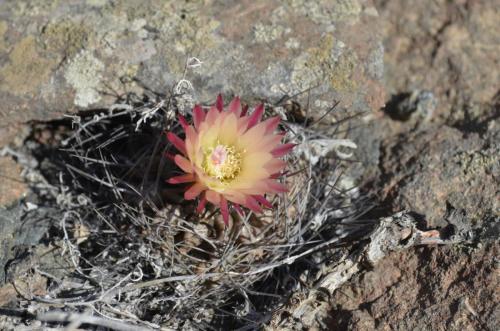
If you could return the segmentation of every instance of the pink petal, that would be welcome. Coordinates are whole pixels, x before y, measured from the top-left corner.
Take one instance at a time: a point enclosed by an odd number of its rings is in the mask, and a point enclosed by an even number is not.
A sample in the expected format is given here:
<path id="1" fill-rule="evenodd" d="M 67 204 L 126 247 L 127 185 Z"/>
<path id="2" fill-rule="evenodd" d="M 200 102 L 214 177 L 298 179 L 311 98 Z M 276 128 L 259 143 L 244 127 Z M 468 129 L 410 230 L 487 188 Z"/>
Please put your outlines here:
<path id="1" fill-rule="evenodd" d="M 284 185 L 275 181 L 276 180 L 267 180 L 266 183 L 267 184 L 269 189 L 273 192 L 278 193 L 288 192 L 288 188 Z"/>
<path id="2" fill-rule="evenodd" d="M 184 198 L 187 200 L 192 200 L 196 198 L 205 188 L 206 187 L 202 184 L 197 182 L 188 189 L 184 194 Z"/>
<path id="3" fill-rule="evenodd" d="M 215 122 L 219 115 L 219 112 L 216 107 L 211 107 L 207 114 L 205 121 L 209 126 L 212 126 Z"/>
<path id="4" fill-rule="evenodd" d="M 257 144 L 256 143 L 254 148 L 248 148 L 248 150 L 252 150 L 253 151 L 257 149 L 260 151 L 264 152 L 269 152 L 273 150 L 279 145 L 280 145 L 283 138 L 282 136 L 278 135 L 268 135 L 263 137 L 261 141 Z"/>
<path id="5" fill-rule="evenodd" d="M 189 124 L 185 118 L 185 117 L 180 114 L 179 113 L 178 118 L 180 123 L 184 130 L 189 126 Z"/>
<path id="6" fill-rule="evenodd" d="M 233 113 L 238 117 L 240 116 L 241 110 L 241 104 L 240 99 L 237 95 L 231 102 L 229 105 L 229 112 Z"/>
<path id="7" fill-rule="evenodd" d="M 197 140 L 198 134 L 192 126 L 188 126 L 186 129 L 186 140 L 191 140 L 194 144 Z"/>
<path id="8" fill-rule="evenodd" d="M 215 191 L 207 190 L 206 193 L 206 197 L 208 201 L 217 206 L 219 206 L 221 199 L 221 195 Z"/>
<path id="9" fill-rule="evenodd" d="M 273 133 L 279 124 L 281 120 L 282 119 L 278 116 L 276 116 L 271 118 L 270 118 L 263 122 L 264 123 L 266 123 L 266 130 L 265 134 L 268 134 Z"/>
<path id="10" fill-rule="evenodd" d="M 270 174 L 275 174 L 280 172 L 285 168 L 287 164 L 288 163 L 283 160 L 279 159 L 274 159 L 265 164 L 264 167 Z"/>
<path id="11" fill-rule="evenodd" d="M 205 113 L 200 105 L 195 105 L 193 109 L 193 119 L 195 127 L 198 130 L 201 124 L 205 119 Z"/>
<path id="12" fill-rule="evenodd" d="M 229 212 L 227 200 L 223 197 L 225 196 L 221 196 L 220 204 L 220 208 L 222 216 L 223 216 L 223 220 L 226 226 L 229 224 Z"/>
<path id="13" fill-rule="evenodd" d="M 189 159 L 194 160 L 195 154 L 195 149 L 198 143 L 198 136 L 195 130 L 192 126 L 188 126 L 186 129 L 186 138 L 184 143 L 185 147 L 186 153 Z"/>
<path id="14" fill-rule="evenodd" d="M 285 155 L 293 149 L 297 144 L 289 143 L 285 144 L 283 144 L 271 151 L 272 155 L 275 157 L 280 157 Z"/>
<path id="15" fill-rule="evenodd" d="M 167 138 L 177 149 L 178 150 L 185 155 L 186 155 L 186 149 L 185 142 L 182 140 L 176 135 L 170 132 L 167 133 Z"/>
<path id="16" fill-rule="evenodd" d="M 251 149 L 253 149 L 249 147 L 252 146 L 256 148 L 258 148 L 258 146 L 265 136 L 264 134 L 265 130 L 265 126 L 263 122 L 259 124 L 254 126 L 250 128 L 246 131 L 240 136 L 238 141 L 241 147 L 242 146 L 248 146 L 250 150 Z M 269 151 L 272 150 L 271 148 Z M 270 136 L 272 135 L 267 135 Z"/>
<path id="17" fill-rule="evenodd" d="M 264 112 L 264 106 L 265 105 L 261 104 L 260 105 L 256 107 L 252 114 L 250 115 L 250 119 L 248 125 L 248 129 L 252 128 L 254 126 L 258 123 L 259 123 L 261 119 Z"/>
<path id="18" fill-rule="evenodd" d="M 243 116 L 238 119 L 238 135 L 240 135 L 244 134 L 247 130 L 248 126 L 249 118 L 248 116 Z"/>
<path id="19" fill-rule="evenodd" d="M 264 196 L 260 195 L 253 195 L 254 198 L 260 203 L 266 207 L 272 210 L 273 206 Z"/>
<path id="20" fill-rule="evenodd" d="M 184 174 L 186 175 L 176 176 L 171 178 L 167 180 L 168 183 L 173 184 L 177 184 L 191 182 L 195 181 L 195 178 L 193 174 Z"/>
<path id="21" fill-rule="evenodd" d="M 223 104 L 224 106 L 222 94 L 219 94 L 217 97 L 215 107 L 216 105 L 216 107 L 219 111 L 220 112 L 224 111 L 223 110 Z"/>
<path id="22" fill-rule="evenodd" d="M 189 173 L 193 173 L 193 169 L 191 164 L 189 160 L 178 154 L 174 156 L 174 161 L 184 172 Z"/>
<path id="23" fill-rule="evenodd" d="M 262 209 L 256 200 L 251 196 L 247 196 L 245 206 L 251 210 L 257 213 L 261 213 L 262 211 Z"/>
<path id="24" fill-rule="evenodd" d="M 201 197 L 198 205 L 196 211 L 198 212 L 196 213 L 201 213 L 205 208 L 207 201 L 206 197 L 204 196 L 206 195 L 202 195 L 202 197 Z"/>
<path id="25" fill-rule="evenodd" d="M 226 189 L 224 194 L 226 199 L 234 204 L 238 204 L 240 205 L 245 203 L 246 195 L 241 192 L 238 190 L 236 190 Z"/>

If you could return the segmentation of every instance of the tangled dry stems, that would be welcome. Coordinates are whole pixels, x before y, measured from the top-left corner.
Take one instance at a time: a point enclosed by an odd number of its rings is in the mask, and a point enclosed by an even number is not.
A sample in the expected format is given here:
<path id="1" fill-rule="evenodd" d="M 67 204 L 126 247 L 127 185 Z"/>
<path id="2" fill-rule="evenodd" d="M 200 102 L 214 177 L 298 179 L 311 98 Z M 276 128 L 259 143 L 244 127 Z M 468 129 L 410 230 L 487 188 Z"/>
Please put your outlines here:
<path id="1" fill-rule="evenodd" d="M 178 125 L 174 119 L 178 111 L 175 94 L 170 97 L 143 104 L 141 100 L 130 100 L 103 111 L 72 117 L 72 128 L 59 143 L 47 150 L 38 151 L 39 160 L 46 158 L 47 152 L 55 153 L 47 162 L 50 166 L 40 170 L 50 191 L 46 198 L 59 206 L 64 215 L 57 226 L 63 243 L 62 254 L 70 260 L 73 267 L 62 281 L 54 277 L 49 293 L 44 297 L 33 296 L 34 301 L 45 305 L 62 307 L 70 313 L 89 309 L 94 314 L 113 320 L 132 323 L 156 329 L 209 329 L 227 325 L 244 329 L 256 328 L 270 320 L 271 314 L 291 292 L 305 286 L 299 278 L 305 273 L 313 275 L 315 267 L 322 261 L 336 258 L 331 245 L 341 243 L 344 238 L 364 228 L 356 221 L 369 207 L 354 187 L 346 187 L 344 160 L 334 155 L 346 156 L 339 148 L 353 148 L 352 142 L 340 139 L 348 132 L 350 116 L 345 114 L 333 124 L 321 125 L 323 120 L 332 116 L 336 106 L 315 121 L 306 119 L 301 123 L 285 121 L 284 126 L 288 140 L 302 144 L 289 158 L 290 172 L 286 179 L 291 189 L 289 194 L 278 196 L 272 201 L 275 208 L 260 215 L 248 214 L 243 218 L 233 212 L 233 222 L 226 228 L 216 210 L 200 215 L 195 214 L 193 205 L 182 201 L 182 191 L 164 183 L 176 168 L 164 156 L 171 148 L 163 137 L 164 130 L 176 130 Z M 283 113 L 283 106 L 268 107 L 268 112 Z M 327 146 L 314 144 L 319 141 L 338 141 Z"/>

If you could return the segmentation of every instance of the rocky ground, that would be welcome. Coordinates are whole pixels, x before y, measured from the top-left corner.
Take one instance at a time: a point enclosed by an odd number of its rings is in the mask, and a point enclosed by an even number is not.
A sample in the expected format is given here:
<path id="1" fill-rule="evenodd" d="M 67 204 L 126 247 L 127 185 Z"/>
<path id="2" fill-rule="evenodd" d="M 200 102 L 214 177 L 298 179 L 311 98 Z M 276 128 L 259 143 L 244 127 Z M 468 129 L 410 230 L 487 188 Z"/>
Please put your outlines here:
<path id="1" fill-rule="evenodd" d="M 390 255 L 375 268 L 357 277 L 336 292 L 332 298 L 332 325 L 340 329 L 365 330 L 498 330 L 500 311 L 498 285 L 498 263 L 499 177 L 499 131 L 500 103 L 498 85 L 500 75 L 499 66 L 500 35 L 497 30 L 500 14 L 492 1 L 429 1 L 413 2 L 401 1 L 377 1 L 376 6 L 380 13 L 384 34 L 385 58 L 385 80 L 388 97 L 384 113 L 371 123 L 370 149 L 379 152 L 373 166 L 374 180 L 370 184 L 379 192 L 383 207 L 393 210 L 409 209 L 418 213 L 427 227 L 442 229 L 458 222 L 448 217 L 452 213 L 459 213 L 467 228 L 486 229 L 488 233 L 471 245 L 448 247 L 427 247 Z"/>
<path id="2" fill-rule="evenodd" d="M 340 107 L 364 114 L 349 135 L 358 145 L 357 158 L 363 162 L 352 167 L 351 174 L 365 192 L 376 194 L 378 207 L 372 212 L 372 217 L 387 216 L 402 210 L 413 211 L 424 229 L 437 229 L 448 235 L 461 234 L 469 238 L 469 242 L 449 246 L 421 247 L 390 254 L 377 265 L 358 274 L 329 297 L 330 312 L 325 322 L 331 329 L 368 330 L 496 330 L 500 324 L 498 265 L 499 178 L 500 56 L 499 12 L 495 1 L 389 1 L 347 0 L 325 1 L 257 1 L 145 2 L 92 0 L 67 2 L 49 1 L 20 1 L 0 3 L 0 148 L 5 147 L 0 162 L 0 284 L 0 307 L 14 301 L 17 295 L 5 273 L 29 251 L 31 257 L 45 256 L 42 242 L 48 237 L 44 224 L 36 223 L 28 229 L 16 221 L 16 214 L 30 196 L 16 149 L 22 146 L 33 122 L 61 119 L 66 114 L 105 107 L 132 94 L 164 94 L 167 89 L 177 88 L 191 94 L 178 109 L 189 109 L 194 101 L 210 101 L 219 91 L 240 95 L 247 101 L 263 100 L 276 105 L 284 95 L 292 95 L 314 87 L 299 100 L 304 108 L 309 103 L 313 116 L 321 113 L 335 100 L 341 101 Z M 43 293 L 47 280 L 41 277 L 32 291 Z M 37 219 L 51 219 L 51 209 L 38 214 Z M 186 78 L 193 85 L 176 83 Z"/>

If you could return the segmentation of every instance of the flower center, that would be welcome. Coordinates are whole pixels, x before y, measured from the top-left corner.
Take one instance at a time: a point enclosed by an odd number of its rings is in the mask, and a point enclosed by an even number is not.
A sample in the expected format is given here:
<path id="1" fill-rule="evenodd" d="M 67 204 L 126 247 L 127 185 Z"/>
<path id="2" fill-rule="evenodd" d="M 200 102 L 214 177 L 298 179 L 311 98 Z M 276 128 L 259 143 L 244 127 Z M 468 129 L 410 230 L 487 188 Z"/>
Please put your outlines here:
<path id="1" fill-rule="evenodd" d="M 236 150 L 234 146 L 228 146 L 219 144 L 215 147 L 207 149 L 209 150 L 205 153 L 205 158 L 203 164 L 204 171 L 210 176 L 218 179 L 222 181 L 226 181 L 234 179 L 237 176 L 241 169 L 241 155 Z"/>

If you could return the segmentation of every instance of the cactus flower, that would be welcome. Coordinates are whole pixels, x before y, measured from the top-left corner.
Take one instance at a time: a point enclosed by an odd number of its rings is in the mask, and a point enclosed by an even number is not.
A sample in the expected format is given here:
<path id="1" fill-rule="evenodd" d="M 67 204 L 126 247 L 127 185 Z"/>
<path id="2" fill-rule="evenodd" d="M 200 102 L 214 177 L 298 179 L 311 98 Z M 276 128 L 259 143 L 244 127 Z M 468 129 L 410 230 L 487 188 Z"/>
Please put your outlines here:
<path id="1" fill-rule="evenodd" d="M 199 199 L 197 211 L 201 212 L 208 202 L 219 208 L 226 224 L 229 219 L 229 209 L 232 205 L 241 214 L 241 205 L 257 213 L 262 211 L 262 207 L 273 208 L 265 195 L 288 191 L 286 186 L 278 181 L 287 163 L 280 158 L 293 148 L 294 144 L 281 144 L 284 134 L 275 132 L 280 122 L 280 117 L 274 117 L 261 121 L 264 110 L 263 104 L 256 107 L 251 114 L 247 114 L 247 107 L 242 107 L 239 97 L 235 97 L 224 111 L 222 95 L 218 95 L 216 104 L 207 111 L 197 104 L 193 109 L 193 125 L 189 124 L 184 117 L 180 116 L 179 120 L 185 132 L 185 141 L 170 131 L 166 137 L 179 152 L 172 158 L 184 174 L 170 178 L 168 182 L 172 184 L 192 183 L 183 194 L 186 200 Z"/>

